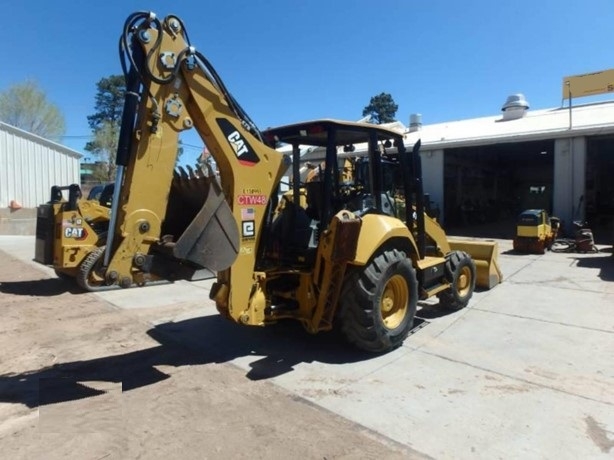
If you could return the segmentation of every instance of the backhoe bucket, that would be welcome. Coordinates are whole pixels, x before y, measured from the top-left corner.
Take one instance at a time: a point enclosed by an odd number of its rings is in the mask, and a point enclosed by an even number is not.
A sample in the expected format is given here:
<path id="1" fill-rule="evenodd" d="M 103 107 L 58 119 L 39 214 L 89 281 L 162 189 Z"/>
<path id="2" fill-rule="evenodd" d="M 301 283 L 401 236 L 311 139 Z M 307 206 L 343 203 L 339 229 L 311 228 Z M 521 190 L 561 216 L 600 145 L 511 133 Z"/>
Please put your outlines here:
<path id="1" fill-rule="evenodd" d="M 174 256 L 180 259 L 185 259 L 214 271 L 219 271 L 228 268 L 236 259 L 239 249 L 239 235 L 237 226 L 231 210 L 227 203 L 221 190 L 216 190 L 211 186 L 207 201 L 175 245 L 173 252 Z"/>
<path id="2" fill-rule="evenodd" d="M 235 261 L 238 254 L 240 237 L 235 219 L 224 195 L 214 176 L 207 176 L 196 173 L 188 166 L 189 174 L 181 167 L 173 180 L 165 224 L 163 229 L 164 233 L 180 236 L 172 247 L 173 256 L 178 259 L 185 260 L 214 271 L 219 271 L 227 268 Z"/>
<path id="3" fill-rule="evenodd" d="M 485 241 L 453 240 L 448 240 L 449 244 L 452 250 L 459 250 L 468 253 L 472 258 L 476 265 L 476 286 L 485 289 L 491 289 L 501 282 L 503 278 L 498 262 L 498 243 Z"/>

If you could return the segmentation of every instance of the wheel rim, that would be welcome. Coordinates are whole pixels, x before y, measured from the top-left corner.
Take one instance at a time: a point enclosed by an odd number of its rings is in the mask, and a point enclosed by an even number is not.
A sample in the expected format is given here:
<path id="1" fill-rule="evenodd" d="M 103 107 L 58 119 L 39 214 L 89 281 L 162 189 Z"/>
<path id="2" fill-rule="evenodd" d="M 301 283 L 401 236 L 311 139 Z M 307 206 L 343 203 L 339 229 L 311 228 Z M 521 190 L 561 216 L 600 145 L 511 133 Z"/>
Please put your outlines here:
<path id="1" fill-rule="evenodd" d="M 469 266 L 464 266 L 461 270 L 457 282 L 457 291 L 459 296 L 463 297 L 469 294 L 471 289 L 472 281 L 472 275 L 471 270 Z"/>
<path id="2" fill-rule="evenodd" d="M 380 304 L 380 310 L 384 326 L 388 329 L 392 330 L 400 326 L 404 319 L 407 313 L 409 298 L 409 289 L 405 280 L 402 275 L 394 275 L 389 279 L 384 288 Z"/>

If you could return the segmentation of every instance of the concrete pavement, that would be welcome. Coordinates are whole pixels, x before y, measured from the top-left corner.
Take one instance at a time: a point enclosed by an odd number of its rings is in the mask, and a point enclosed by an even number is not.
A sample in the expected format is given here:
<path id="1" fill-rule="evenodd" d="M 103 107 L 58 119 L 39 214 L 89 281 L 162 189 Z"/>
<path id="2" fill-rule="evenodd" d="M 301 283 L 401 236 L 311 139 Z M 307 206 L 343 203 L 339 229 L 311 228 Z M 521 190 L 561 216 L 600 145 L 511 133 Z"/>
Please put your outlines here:
<path id="1" fill-rule="evenodd" d="M 243 369 L 249 379 L 266 379 L 305 399 L 435 458 L 611 458 L 614 454 L 614 259 L 610 253 L 580 254 L 511 255 L 511 241 L 500 240 L 500 261 L 506 281 L 493 290 L 476 293 L 468 308 L 458 312 L 443 311 L 426 302 L 420 306 L 421 325 L 396 352 L 374 357 L 350 349 L 335 334 L 308 335 L 295 325 L 262 329 L 239 326 L 219 318 L 207 295 L 212 281 L 187 282 L 95 294 L 117 308 L 128 309 L 152 323 L 152 333 L 161 339 L 181 342 L 219 362 L 230 362 Z M 54 271 L 33 262 L 34 238 L 27 236 L 0 236 L 0 250 L 33 264 L 52 276 Z"/>

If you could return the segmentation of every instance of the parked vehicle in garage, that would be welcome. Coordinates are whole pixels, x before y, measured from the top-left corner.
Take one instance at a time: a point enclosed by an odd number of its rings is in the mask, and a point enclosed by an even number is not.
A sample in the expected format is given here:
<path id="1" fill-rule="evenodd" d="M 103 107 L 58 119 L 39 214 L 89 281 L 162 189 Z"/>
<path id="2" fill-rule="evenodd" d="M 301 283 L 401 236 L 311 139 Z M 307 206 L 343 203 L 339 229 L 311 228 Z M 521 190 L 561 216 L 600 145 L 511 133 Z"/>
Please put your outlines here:
<path id="1" fill-rule="evenodd" d="M 542 209 L 529 209 L 522 212 L 518 217 L 516 235 L 513 242 L 513 249 L 518 252 L 544 254 L 546 250 L 551 248 L 553 243 L 557 236 L 560 225 L 560 221 L 558 218 L 549 216 L 546 210 Z"/>

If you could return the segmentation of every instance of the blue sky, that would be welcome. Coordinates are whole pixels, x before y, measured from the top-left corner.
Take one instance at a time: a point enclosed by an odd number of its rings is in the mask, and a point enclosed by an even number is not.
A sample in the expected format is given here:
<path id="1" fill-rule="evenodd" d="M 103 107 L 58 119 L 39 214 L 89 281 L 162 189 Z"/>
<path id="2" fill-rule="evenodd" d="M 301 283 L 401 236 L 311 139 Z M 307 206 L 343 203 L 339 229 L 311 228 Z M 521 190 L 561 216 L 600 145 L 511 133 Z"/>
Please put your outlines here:
<path id="1" fill-rule="evenodd" d="M 184 20 L 193 44 L 212 62 L 232 93 L 260 128 L 317 118 L 359 119 L 371 96 L 384 92 L 390 93 L 399 106 L 396 118 L 407 124 L 410 113 L 422 113 L 424 124 L 497 114 L 508 95 L 523 91 L 533 109 L 560 106 L 562 77 L 614 67 L 614 2 L 610 0 L 517 0 L 513 1 L 391 0 L 290 0 L 160 1 L 14 1 L 0 0 L 4 16 L 0 46 L 0 91 L 26 79 L 34 79 L 66 116 L 67 130 L 63 143 L 81 152 L 90 132 L 85 116 L 93 113 L 97 80 L 120 71 L 117 42 L 125 19 L 133 11 L 150 10 L 161 16 L 176 14 Z M 194 132 L 183 139 L 187 144 L 184 163 L 196 158 L 201 142 Z"/>

